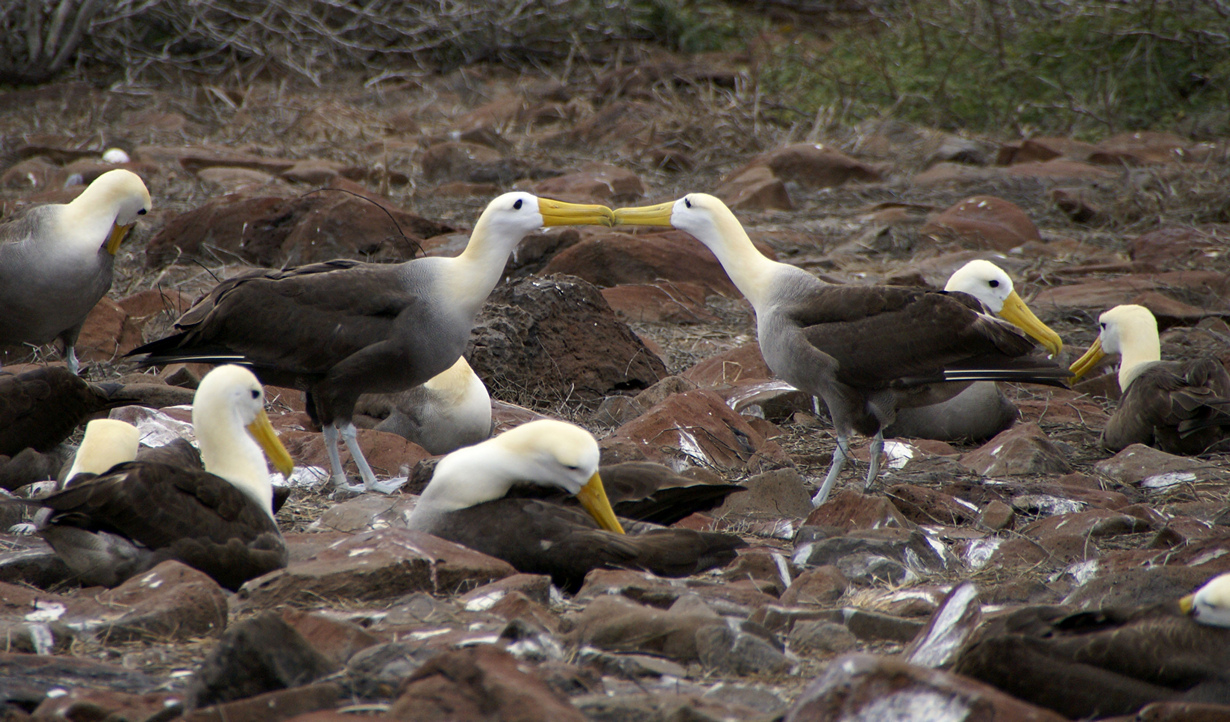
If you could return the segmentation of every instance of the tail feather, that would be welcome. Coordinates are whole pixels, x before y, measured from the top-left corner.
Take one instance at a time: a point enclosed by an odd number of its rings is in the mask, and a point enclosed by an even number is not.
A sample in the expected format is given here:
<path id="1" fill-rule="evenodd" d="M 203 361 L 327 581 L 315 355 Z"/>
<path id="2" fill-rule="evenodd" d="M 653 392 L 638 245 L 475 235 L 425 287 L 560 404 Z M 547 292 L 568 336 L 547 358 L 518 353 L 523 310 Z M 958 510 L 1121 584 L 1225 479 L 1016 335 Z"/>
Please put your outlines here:
<path id="1" fill-rule="evenodd" d="M 141 366 L 162 365 L 181 362 L 188 363 L 238 364 L 249 363 L 248 359 L 242 354 L 222 345 L 200 346 L 188 348 L 181 347 L 185 340 L 186 334 L 180 333 L 145 344 L 128 353 L 126 357 L 145 356 L 136 362 Z"/>
<path id="2" fill-rule="evenodd" d="M 1057 367 L 1039 367 L 1037 368 L 1005 369 L 949 369 L 933 375 L 903 378 L 896 381 L 893 385 L 905 388 L 943 382 L 956 382 L 999 381 L 1045 385 L 1061 387 L 1067 387 L 1072 374 L 1068 369 Z"/>

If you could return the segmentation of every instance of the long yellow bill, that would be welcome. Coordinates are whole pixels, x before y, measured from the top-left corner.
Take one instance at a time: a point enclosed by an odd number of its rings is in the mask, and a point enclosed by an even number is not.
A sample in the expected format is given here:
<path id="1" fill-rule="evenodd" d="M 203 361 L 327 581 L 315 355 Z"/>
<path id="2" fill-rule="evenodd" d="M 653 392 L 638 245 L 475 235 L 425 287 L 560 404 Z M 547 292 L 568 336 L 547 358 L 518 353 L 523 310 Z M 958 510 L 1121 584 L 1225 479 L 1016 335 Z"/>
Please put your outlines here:
<path id="1" fill-rule="evenodd" d="M 620 208 L 614 211 L 614 219 L 615 225 L 673 226 L 671 220 L 675 201 L 649 206 Z"/>
<path id="2" fill-rule="evenodd" d="M 1080 378 L 1090 371 L 1106 354 L 1102 351 L 1101 338 L 1097 338 L 1085 353 L 1070 366 L 1070 370 L 1073 374 L 1074 381 Z"/>
<path id="3" fill-rule="evenodd" d="M 1178 603 L 1181 612 L 1186 615 L 1191 614 L 1194 606 L 1195 593 L 1184 596 L 1180 599 Z"/>
<path id="4" fill-rule="evenodd" d="M 625 533 L 613 510 L 607 497 L 599 475 L 596 471 L 588 482 L 579 490 L 576 496 L 581 505 L 594 519 L 605 530 L 621 534 Z"/>
<path id="5" fill-rule="evenodd" d="M 262 448 L 269 459 L 275 467 L 285 478 L 289 478 L 294 468 L 294 464 L 288 452 L 282 444 L 271 424 L 265 411 L 261 409 L 253 422 L 247 426 L 248 431 Z"/>
<path id="6" fill-rule="evenodd" d="M 999 316 L 1020 328 L 1027 334 L 1040 342 L 1050 353 L 1052 357 L 1057 357 L 1063 346 L 1061 337 L 1037 318 L 1017 293 L 1013 290 L 1005 300 Z"/>
<path id="7" fill-rule="evenodd" d="M 108 253 L 114 256 L 117 253 L 121 243 L 135 223 L 123 225 L 118 224 L 114 224 L 107 241 L 105 247 Z"/>
<path id="8" fill-rule="evenodd" d="M 600 225 L 609 227 L 614 225 L 613 213 L 611 209 L 602 205 L 591 205 L 575 204 L 540 198 L 538 203 L 544 226 L 589 225 Z"/>

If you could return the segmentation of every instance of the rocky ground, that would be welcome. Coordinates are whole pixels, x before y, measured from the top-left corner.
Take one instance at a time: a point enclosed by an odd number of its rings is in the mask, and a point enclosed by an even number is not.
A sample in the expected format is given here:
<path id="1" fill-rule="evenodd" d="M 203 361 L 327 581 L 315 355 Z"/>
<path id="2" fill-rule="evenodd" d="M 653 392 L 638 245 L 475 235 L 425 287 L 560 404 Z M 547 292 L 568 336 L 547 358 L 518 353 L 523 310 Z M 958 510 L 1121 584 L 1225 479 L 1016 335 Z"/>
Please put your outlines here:
<path id="1" fill-rule="evenodd" d="M 600 437 L 606 462 L 645 458 L 748 485 L 722 508 L 680 523 L 741 533 L 751 545 L 731 568 L 677 581 L 621 570 L 595 571 L 572 599 L 500 562 L 403 529 L 413 494 L 333 500 L 307 475 L 278 516 L 291 546 L 291 565 L 230 594 L 196 571 L 171 562 L 114 590 L 75 588 L 36 540 L 0 534 L 0 623 L 8 643 L 0 662 L 5 717 L 165 720 L 196 704 L 185 718 L 235 720 L 389 718 L 664 720 L 832 718 L 834 685 L 876 685 L 891 677 L 992 706 L 1004 720 L 1043 714 L 972 682 L 877 657 L 835 657 L 855 651 L 895 656 L 908 648 L 954 583 L 973 580 L 987 614 L 1028 603 L 1092 606 L 1173 599 L 1230 567 L 1227 455 L 1186 460 L 1137 446 L 1111 457 L 1097 441 L 1118 390 L 1112 374 L 1071 389 L 1007 388 L 1022 414 L 1016 426 L 986 443 L 902 439 L 877 491 L 862 494 L 866 439 L 828 503 L 813 511 L 809 499 L 835 448 L 828 424 L 807 399 L 774 385 L 756 351 L 752 313 L 707 250 L 683 234 L 585 228 L 532 236 L 518 249 L 478 325 L 468 358 L 494 394 L 503 427 L 543 413 L 583 423 Z M 79 347 L 89 379 L 172 384 L 189 397 L 203 367 L 140 373 L 121 355 L 164 332 L 200 292 L 248 267 L 290 265 L 342 256 L 388 261 L 459 251 L 481 207 L 500 191 L 517 188 L 567 200 L 632 206 L 705 190 L 726 199 L 763 250 L 836 283 L 934 284 L 971 258 L 990 258 L 1010 272 L 1034 312 L 1065 338 L 1065 364 L 1094 340 L 1098 313 L 1119 303 L 1143 303 L 1160 319 L 1164 358 L 1230 357 L 1230 211 L 1227 142 L 1144 132 L 1100 139 L 974 137 L 884 121 L 837 129 L 801 117 L 792 125 L 759 116 L 740 56 L 679 57 L 633 50 L 612 67 L 575 67 L 529 76 L 485 66 L 365 84 L 342 73 L 320 89 L 266 75 L 104 88 L 70 81 L 0 94 L 0 219 L 38 202 L 62 202 L 105 169 L 100 152 L 120 146 L 150 187 L 155 207 L 121 249 L 113 291 L 92 315 Z M 324 466 L 323 444 L 293 391 L 272 389 L 274 422 L 299 466 Z M 412 474 L 429 454 L 396 436 L 364 430 L 360 441 L 380 475 Z M 5 365 L 58 361 L 52 350 L 7 349 Z M 188 416 L 175 408 L 162 416 L 119 410 L 152 430 Z"/>

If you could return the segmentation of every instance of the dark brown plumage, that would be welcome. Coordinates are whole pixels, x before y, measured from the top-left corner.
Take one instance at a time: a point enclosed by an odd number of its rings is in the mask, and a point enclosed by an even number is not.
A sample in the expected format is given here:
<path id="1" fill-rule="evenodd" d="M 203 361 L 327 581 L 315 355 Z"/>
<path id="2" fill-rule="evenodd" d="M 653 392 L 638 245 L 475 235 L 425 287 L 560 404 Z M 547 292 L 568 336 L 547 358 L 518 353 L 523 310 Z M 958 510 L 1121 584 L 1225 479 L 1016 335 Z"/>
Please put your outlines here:
<path id="1" fill-rule="evenodd" d="M 506 561 L 521 572 L 551 575 L 554 585 L 573 594 L 582 586 L 586 574 L 594 568 L 620 568 L 637 569 L 668 577 L 682 577 L 729 564 L 746 544 L 736 536 L 720 533 L 668 528 L 642 522 L 623 522 L 626 534 L 619 534 L 601 529 L 591 516 L 579 507 L 563 505 L 540 499 L 510 496 L 449 513 L 429 529 L 432 534 Z"/>
<path id="2" fill-rule="evenodd" d="M 125 394 L 119 384 L 92 384 L 80 378 L 63 366 L 46 366 L 16 374 L 0 373 L 0 455 L 13 456 L 28 447 L 40 452 L 48 452 L 71 435 L 76 428 L 98 412 L 136 402 Z"/>
<path id="3" fill-rule="evenodd" d="M 94 564 L 97 574 L 82 574 L 83 584 L 113 586 L 165 560 L 174 559 L 201 570 L 229 589 L 236 589 L 246 580 L 285 566 L 288 560 L 286 546 L 272 518 L 230 482 L 203 470 L 139 461 L 122 464 L 97 477 L 75 481 L 71 487 L 38 502 L 54 511 L 41 533 L 59 554 L 76 556 L 89 568 L 88 554 L 100 544 L 127 546 L 124 565 Z M 87 533 L 99 535 L 99 542 L 81 542 Z"/>
<path id="4" fill-rule="evenodd" d="M 1160 362 L 1151 365 L 1134 379 L 1123 394 L 1118 407 L 1103 432 L 1103 443 L 1110 451 L 1118 451 L 1134 443 L 1146 444 L 1174 454 L 1193 455 L 1214 451 L 1230 439 L 1230 375 L 1218 360 L 1207 358 L 1183 362 Z"/>
<path id="5" fill-rule="evenodd" d="M 1198 624 L 1192 617 L 1181 612 L 1177 601 L 1142 608 L 1101 610 L 1074 613 L 1059 607 L 1027 607 L 988 625 L 956 664 L 955 672 L 983 681 L 1019 698 L 1075 719 L 1131 714 L 1153 701 L 1180 700 L 1230 703 L 1230 628 Z"/>

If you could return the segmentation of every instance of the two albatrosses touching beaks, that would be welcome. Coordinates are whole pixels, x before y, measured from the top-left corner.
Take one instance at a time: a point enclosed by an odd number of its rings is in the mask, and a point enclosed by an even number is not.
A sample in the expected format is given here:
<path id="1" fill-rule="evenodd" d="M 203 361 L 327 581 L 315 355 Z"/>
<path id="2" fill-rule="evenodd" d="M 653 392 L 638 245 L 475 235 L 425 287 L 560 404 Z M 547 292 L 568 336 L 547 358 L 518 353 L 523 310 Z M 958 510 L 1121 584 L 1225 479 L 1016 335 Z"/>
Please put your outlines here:
<path id="1" fill-rule="evenodd" d="M 993 381 L 980 381 L 972 384 L 951 399 L 935 405 L 898 408 L 895 422 L 884 430 L 887 436 L 936 439 L 946 441 L 988 439 L 1012 425 L 1019 416 L 1018 410 Z M 1013 281 L 1003 269 L 989 261 L 979 259 L 971 261 L 955 271 L 945 284 L 944 291 L 965 293 L 978 299 L 987 310 L 1023 329 L 1041 341 L 1054 358 L 1062 349 L 1062 339 L 1034 315 L 1015 290 Z"/>
<path id="2" fill-rule="evenodd" d="M 115 253 L 138 217 L 151 209 L 150 194 L 141 179 L 130 171 L 119 169 L 103 173 L 69 204 L 51 204 L 33 208 L 20 219 L 0 227 L 0 345 L 30 344 L 41 345 L 60 339 L 69 369 L 76 374 L 79 366 L 74 346 L 88 314 L 111 287 Z"/>
<path id="3" fill-rule="evenodd" d="M 102 469 L 108 459 L 97 460 L 94 443 L 84 444 L 82 471 L 99 474 L 91 478 L 75 477 L 65 489 L 36 503 L 53 510 L 39 532 L 84 584 L 113 586 L 168 559 L 178 560 L 208 574 L 224 587 L 235 590 L 247 580 L 287 565 L 287 549 L 273 517 L 273 493 L 265 453 L 283 476 L 289 476 L 294 465 L 265 414 L 263 389 L 252 372 L 237 366 L 222 366 L 208 373 L 197 390 L 193 406 L 193 424 L 205 469 L 154 462 L 133 461 Z"/>
<path id="4" fill-rule="evenodd" d="M 357 400 L 364 393 L 394 393 L 416 386 L 447 370 L 462 355 L 477 313 L 500 278 L 511 251 L 524 236 L 544 226 L 612 224 L 612 212 L 606 206 L 569 204 L 515 191 L 493 199 L 478 219 L 466 249 L 455 258 L 436 257 L 418 258 L 399 264 L 376 264 L 340 259 L 282 271 L 259 271 L 222 282 L 177 321 L 179 333 L 136 349 L 131 355 L 146 354 L 143 365 L 187 361 L 248 364 L 263 382 L 307 391 L 311 410 L 324 430 L 334 485 L 348 488 L 337 448 L 339 432 L 358 466 L 365 490 L 392 491 L 394 487 L 378 483 L 358 444 L 352 418 Z"/>
<path id="5" fill-rule="evenodd" d="M 1118 380 L 1122 395 L 1118 406 L 1102 432 L 1102 445 L 1116 452 L 1134 443 L 1153 446 L 1169 453 L 1195 455 L 1226 447 L 1230 437 L 1230 375 L 1219 360 L 1203 358 L 1186 361 L 1161 361 L 1160 340 L 1155 317 L 1147 308 L 1137 305 L 1119 305 L 1099 316 L 1100 335 L 1081 358 L 1072 364 L 1071 371 L 1076 379 L 1086 375 L 1104 356 L 1118 354 L 1121 358 Z"/>
<path id="6" fill-rule="evenodd" d="M 952 671 L 992 685 L 1016 697 L 1076 720 L 1133 714 L 1146 705 L 1161 701 L 1230 704 L 1230 574 L 1222 574 L 1184 598 L 1141 607 L 1100 609 L 1072 613 L 1061 607 L 1026 607 L 989 622 L 975 634 L 975 641 L 960 655 Z"/>
<path id="7" fill-rule="evenodd" d="M 587 572 L 595 568 L 639 568 L 663 576 L 686 576 L 729 563 L 746 543 L 733 535 L 663 527 L 636 521 L 621 522 L 614 514 L 598 471 L 599 447 L 593 436 L 584 429 L 562 421 L 538 419 L 476 445 L 459 449 L 441 460 L 409 519 L 409 528 L 426 532 L 507 561 L 521 572 L 550 575 L 557 586 L 572 592 L 580 587 Z M 566 505 L 553 498 L 562 495 L 575 496 L 582 508 Z"/>
<path id="8" fill-rule="evenodd" d="M 616 224 L 670 226 L 691 233 L 714 253 L 725 270 L 756 311 L 760 350 L 770 369 L 781 379 L 826 401 L 838 441 L 831 467 L 813 502 L 819 506 L 829 493 L 848 456 L 850 435 L 856 431 L 873 437 L 867 487 L 873 483 L 879 470 L 884 428 L 893 422 L 897 408 L 931 405 L 953 397 L 973 381 L 1004 380 L 1062 385 L 1066 371 L 1051 361 L 1033 356 L 1035 344 L 1013 324 L 986 313 L 979 301 L 965 294 L 911 287 L 830 285 L 795 266 L 770 260 L 757 250 L 735 216 L 717 197 L 694 192 L 672 203 L 615 210 Z M 1031 325 L 1023 329 L 1044 344 L 1053 345 L 1056 338 Z"/>

